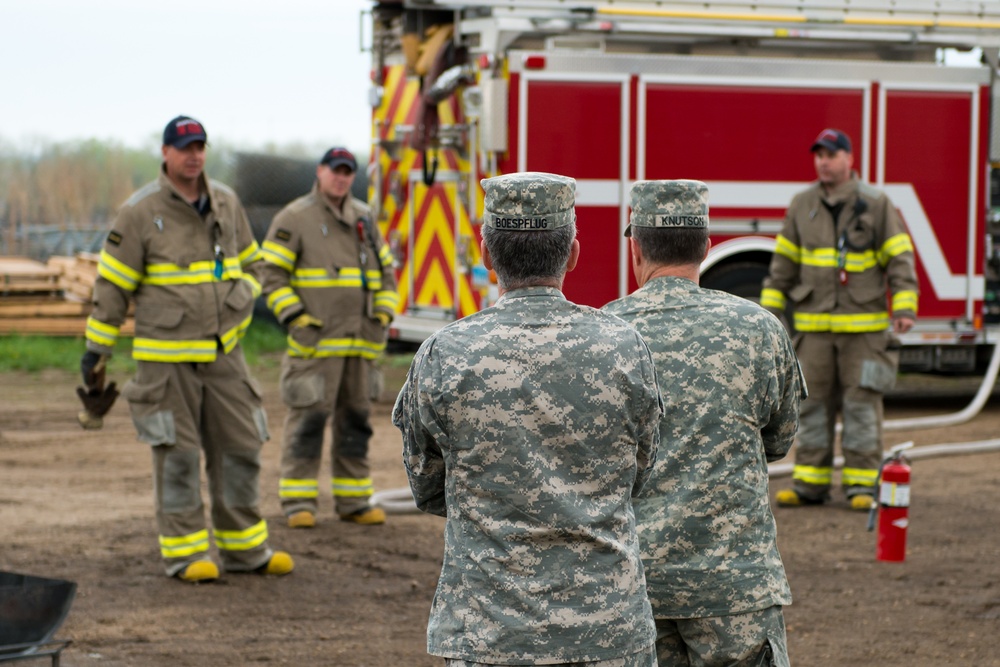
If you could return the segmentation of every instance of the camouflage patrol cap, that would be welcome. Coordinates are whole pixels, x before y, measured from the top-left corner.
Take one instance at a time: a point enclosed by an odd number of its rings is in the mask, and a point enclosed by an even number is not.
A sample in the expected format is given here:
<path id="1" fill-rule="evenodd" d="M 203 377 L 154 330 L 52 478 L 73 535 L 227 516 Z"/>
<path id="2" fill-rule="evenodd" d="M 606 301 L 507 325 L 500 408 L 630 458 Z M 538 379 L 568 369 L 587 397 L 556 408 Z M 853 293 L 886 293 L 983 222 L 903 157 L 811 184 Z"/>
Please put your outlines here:
<path id="1" fill-rule="evenodd" d="M 559 175 L 539 172 L 521 172 L 481 180 L 485 195 L 483 221 L 484 225 L 498 229 L 517 231 L 548 231 L 571 224 L 575 219 L 575 179 Z"/>
<path id="2" fill-rule="evenodd" d="M 637 181 L 630 190 L 630 205 L 631 209 L 630 222 L 625 231 L 625 236 L 631 236 L 631 226 L 665 228 L 707 228 L 709 223 L 708 208 L 708 189 L 704 182 L 692 180 Z"/>

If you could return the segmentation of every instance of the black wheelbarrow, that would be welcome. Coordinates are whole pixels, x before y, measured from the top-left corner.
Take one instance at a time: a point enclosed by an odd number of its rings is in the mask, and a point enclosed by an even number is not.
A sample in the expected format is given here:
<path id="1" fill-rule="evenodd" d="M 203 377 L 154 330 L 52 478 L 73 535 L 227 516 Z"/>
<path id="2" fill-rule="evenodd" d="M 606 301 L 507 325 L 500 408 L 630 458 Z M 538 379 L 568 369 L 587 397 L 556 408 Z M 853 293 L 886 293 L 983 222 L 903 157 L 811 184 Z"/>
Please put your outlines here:
<path id="1" fill-rule="evenodd" d="M 35 658 L 50 657 L 52 666 L 58 667 L 61 652 L 72 641 L 52 639 L 66 617 L 75 595 L 76 583 L 68 581 L 0 571 L 0 663 Z"/>

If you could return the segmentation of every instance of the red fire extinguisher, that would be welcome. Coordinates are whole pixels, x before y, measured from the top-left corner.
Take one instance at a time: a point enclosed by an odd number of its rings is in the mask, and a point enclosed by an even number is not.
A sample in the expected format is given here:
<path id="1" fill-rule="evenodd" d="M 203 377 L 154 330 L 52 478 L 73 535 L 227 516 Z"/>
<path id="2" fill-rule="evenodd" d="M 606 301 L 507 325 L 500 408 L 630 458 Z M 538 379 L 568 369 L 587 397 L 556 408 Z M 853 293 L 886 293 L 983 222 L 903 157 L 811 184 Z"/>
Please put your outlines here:
<path id="1" fill-rule="evenodd" d="M 910 499 L 910 467 L 907 460 L 900 452 L 913 446 L 911 441 L 892 448 L 880 467 L 877 499 L 870 516 L 868 530 L 872 530 L 877 511 L 878 523 L 876 550 L 876 559 L 880 561 L 901 562 L 905 560 L 906 543 L 908 523 L 908 511 Z"/>

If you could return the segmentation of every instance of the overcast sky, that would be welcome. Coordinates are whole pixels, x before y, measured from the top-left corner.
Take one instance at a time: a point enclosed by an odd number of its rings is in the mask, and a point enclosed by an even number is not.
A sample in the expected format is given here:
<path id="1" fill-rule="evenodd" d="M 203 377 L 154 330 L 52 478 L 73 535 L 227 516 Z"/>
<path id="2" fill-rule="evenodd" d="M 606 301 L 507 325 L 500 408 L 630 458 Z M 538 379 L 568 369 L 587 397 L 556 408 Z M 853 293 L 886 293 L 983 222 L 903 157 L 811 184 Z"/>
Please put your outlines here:
<path id="1" fill-rule="evenodd" d="M 297 142 L 310 147 L 343 144 L 356 151 L 367 152 L 371 108 L 367 105 L 370 64 L 369 54 L 360 52 L 359 13 L 373 5 L 369 0 L 200 0 L 193 2 L 150 0 L 0 0 L 0 141 L 22 147 L 48 141 L 96 138 L 135 147 L 158 146 L 164 125 L 175 115 L 186 114 L 203 121 L 212 139 L 246 149 Z"/>
<path id="2" fill-rule="evenodd" d="M 0 0 L 0 142 L 28 148 L 41 142 L 91 139 L 111 140 L 129 146 L 158 148 L 163 126 L 177 114 L 191 115 L 204 123 L 211 139 L 243 150 L 300 143 L 310 148 L 342 144 L 357 152 L 368 152 L 371 112 L 368 102 L 370 55 L 360 51 L 360 12 L 373 6 L 369 0 L 200 0 L 192 3 L 160 0 Z"/>

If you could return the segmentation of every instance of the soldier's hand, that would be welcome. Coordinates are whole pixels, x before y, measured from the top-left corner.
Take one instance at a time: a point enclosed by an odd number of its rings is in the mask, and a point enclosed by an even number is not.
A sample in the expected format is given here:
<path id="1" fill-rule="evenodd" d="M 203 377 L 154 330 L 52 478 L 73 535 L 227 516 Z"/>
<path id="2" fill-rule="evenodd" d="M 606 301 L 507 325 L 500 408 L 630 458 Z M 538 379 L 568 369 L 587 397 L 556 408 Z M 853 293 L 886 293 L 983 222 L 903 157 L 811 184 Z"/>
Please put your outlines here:
<path id="1" fill-rule="evenodd" d="M 91 350 L 87 350 L 82 356 L 80 366 L 83 383 L 88 389 L 93 388 L 100 390 L 104 386 L 105 369 L 107 357 Z"/>
<path id="2" fill-rule="evenodd" d="M 320 328 L 324 325 L 322 321 L 306 313 L 303 313 L 290 321 L 289 326 L 293 328 L 300 328 L 313 327 Z"/>

